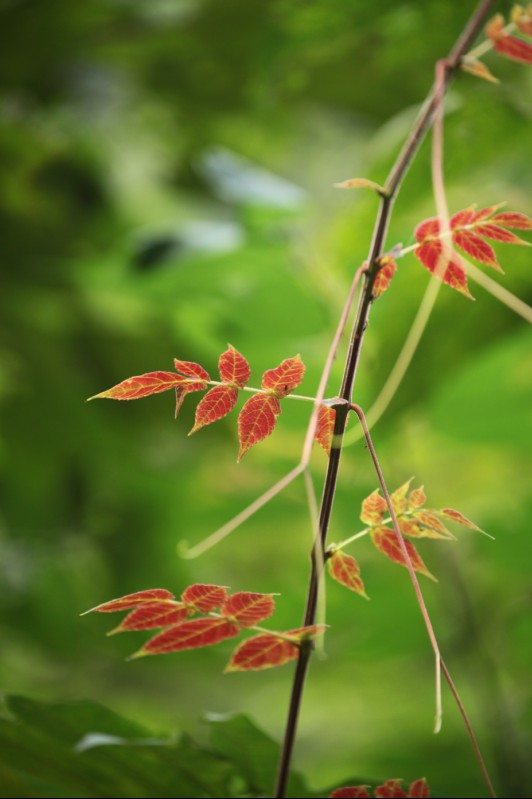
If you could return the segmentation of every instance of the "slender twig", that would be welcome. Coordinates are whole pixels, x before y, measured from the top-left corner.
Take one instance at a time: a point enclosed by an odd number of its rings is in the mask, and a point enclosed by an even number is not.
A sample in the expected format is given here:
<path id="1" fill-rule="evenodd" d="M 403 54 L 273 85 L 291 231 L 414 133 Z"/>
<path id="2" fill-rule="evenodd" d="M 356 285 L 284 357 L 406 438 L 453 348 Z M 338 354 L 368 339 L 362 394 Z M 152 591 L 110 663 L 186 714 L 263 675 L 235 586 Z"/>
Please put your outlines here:
<path id="1" fill-rule="evenodd" d="M 411 162 L 419 147 L 431 123 L 437 100 L 437 87 L 433 87 L 387 179 L 375 224 L 363 289 L 361 293 L 345 366 L 340 395 L 345 402 L 350 403 L 358 363 L 373 296 L 372 289 L 379 267 L 379 258 L 383 253 L 386 234 L 395 197 Z M 311 568 L 305 616 L 305 626 L 315 622 L 318 592 L 317 553 L 321 550 L 323 559 L 339 469 L 342 441 L 347 415 L 347 407 L 337 404 L 336 409 L 334 439 L 325 480 L 320 511 L 320 533 L 314 545 L 311 557 Z M 296 732 L 299 712 L 311 651 L 310 647 L 300 650 L 293 682 L 287 721 L 278 770 L 275 796 L 279 799 L 285 796 Z M 445 86 L 450 80 L 479 31 L 494 0 L 482 0 L 478 6 L 446 59 Z"/>

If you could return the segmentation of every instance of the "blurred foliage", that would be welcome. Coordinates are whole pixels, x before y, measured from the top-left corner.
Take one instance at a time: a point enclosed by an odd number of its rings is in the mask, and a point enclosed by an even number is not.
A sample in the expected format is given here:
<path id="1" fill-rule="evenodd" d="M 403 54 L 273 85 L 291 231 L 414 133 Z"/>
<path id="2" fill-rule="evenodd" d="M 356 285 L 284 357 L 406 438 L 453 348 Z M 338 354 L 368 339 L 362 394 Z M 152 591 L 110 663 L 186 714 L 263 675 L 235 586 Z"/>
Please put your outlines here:
<path id="1" fill-rule="evenodd" d="M 123 663 L 139 640 L 104 640 L 105 620 L 77 618 L 89 606 L 132 591 L 160 585 L 178 592 L 193 581 L 224 583 L 235 590 L 280 591 L 278 626 L 299 625 L 307 583 L 310 528 L 302 484 L 295 484 L 213 551 L 196 561 L 181 560 L 175 548 L 180 540 L 196 543 L 234 515 L 291 468 L 299 458 L 309 409 L 288 402 L 275 435 L 236 465 L 235 415 L 189 439 L 194 403 L 188 399 L 176 423 L 169 394 L 136 403 L 84 403 L 83 399 L 131 375 L 172 366 L 172 357 L 196 360 L 212 371 L 228 340 L 248 357 L 256 382 L 263 370 L 300 351 L 308 369 L 302 393 L 313 392 L 353 272 L 366 256 L 377 203 L 371 192 L 336 192 L 333 182 L 358 175 L 382 182 L 432 80 L 433 61 L 449 50 L 475 3 L 350 0 L 222 0 L 2 0 L 0 99 L 1 225 L 3 260 L 0 324 L 1 481 L 0 556 L 3 655 L 0 672 L 2 689 L 43 699 L 99 700 L 145 724 L 186 729 L 205 742 L 199 714 L 244 711 L 278 740 L 284 724 L 292 668 L 270 673 L 222 675 L 227 648 Z M 422 557 L 441 582 L 425 588 L 444 652 L 466 702 L 501 794 L 527 796 L 532 784 L 527 749 L 530 745 L 530 490 L 526 431 L 530 431 L 530 337 L 521 318 L 473 284 L 474 304 L 444 288 L 408 375 L 373 434 L 390 486 L 415 476 L 425 485 L 431 506 L 456 506 L 497 538 L 495 542 L 462 532 L 459 544 L 421 543 Z M 482 782 L 458 714 L 447 696 L 442 735 L 432 737 L 432 657 L 406 575 L 362 542 L 356 552 L 371 602 L 364 603 L 334 584 L 328 590 L 327 659 L 314 661 L 303 705 L 295 763 L 311 785 L 340 784 L 347 775 L 426 777 L 436 794 L 477 796 Z M 460 75 L 447 98 L 445 178 L 451 210 L 507 200 L 508 208 L 530 213 L 530 69 L 490 56 L 487 62 L 503 83 L 498 87 Z M 429 277 L 412 256 L 403 259 L 391 290 L 374 306 L 358 377 L 355 399 L 368 410 L 394 363 Z M 360 501 L 377 485 L 364 446 L 360 441 L 345 451 L 331 535 L 336 541 L 357 530 Z M 416 223 L 434 212 L 430 181 L 430 147 L 424 144 L 397 202 L 387 242 L 411 244 Z M 498 246 L 505 288 L 525 299 L 530 286 L 528 250 Z M 316 490 L 326 467 L 323 452 L 315 452 Z M 341 356 L 330 381 L 334 395 L 341 375 Z"/>

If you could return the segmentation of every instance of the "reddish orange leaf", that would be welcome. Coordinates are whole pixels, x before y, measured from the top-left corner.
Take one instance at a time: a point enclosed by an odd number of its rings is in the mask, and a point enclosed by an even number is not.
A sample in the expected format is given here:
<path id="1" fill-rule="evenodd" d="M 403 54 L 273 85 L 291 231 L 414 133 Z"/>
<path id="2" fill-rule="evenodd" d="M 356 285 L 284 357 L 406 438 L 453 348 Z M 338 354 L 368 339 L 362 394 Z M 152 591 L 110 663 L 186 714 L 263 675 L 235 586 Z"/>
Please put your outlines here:
<path id="1" fill-rule="evenodd" d="M 250 377 L 251 372 L 250 367 L 246 359 L 229 343 L 228 348 L 219 358 L 218 366 L 221 380 L 239 388 L 243 388 L 246 384 Z"/>
<path id="2" fill-rule="evenodd" d="M 142 398 L 153 394 L 160 393 L 181 385 L 185 382 L 185 377 L 172 372 L 156 371 L 132 377 L 125 380 L 111 388 L 89 398 L 89 401 L 98 398 L 108 398 L 118 400 L 130 400 Z"/>
<path id="3" fill-rule="evenodd" d="M 408 503 L 406 498 L 413 478 L 411 478 L 392 493 L 390 498 L 392 506 L 396 514 L 403 514 L 407 509 Z"/>
<path id="4" fill-rule="evenodd" d="M 165 627 L 179 623 L 187 618 L 187 608 L 183 603 L 177 602 L 155 602 L 157 603 L 144 604 L 131 611 L 125 618 L 120 625 L 108 633 L 109 635 L 125 631 L 133 631 Z"/>
<path id="5" fill-rule="evenodd" d="M 159 633 L 151 639 L 136 653 L 130 659 L 138 658 L 142 656 L 162 654 L 213 645 L 239 634 L 240 628 L 236 625 L 231 623 L 224 618 L 212 618 L 206 617 L 183 622 L 172 626 Z"/>
<path id="6" fill-rule="evenodd" d="M 386 500 L 379 494 L 379 490 L 377 489 L 362 502 L 362 508 L 360 518 L 365 525 L 374 526 L 380 524 L 387 510 Z"/>
<path id="7" fill-rule="evenodd" d="M 468 290 L 466 273 L 462 260 L 458 254 L 452 252 L 450 258 L 447 262 L 442 276 L 436 275 L 444 268 L 440 266 L 440 258 L 443 252 L 443 245 L 441 241 L 436 239 L 423 242 L 415 249 L 414 254 L 427 269 L 445 283 L 465 296 L 470 299 L 474 299 Z"/>
<path id="8" fill-rule="evenodd" d="M 471 223 L 475 225 L 491 216 L 500 208 L 505 204 L 503 203 L 498 204 L 486 207 L 475 212 L 473 217 Z"/>
<path id="9" fill-rule="evenodd" d="M 466 253 L 473 258 L 501 272 L 503 271 L 498 262 L 495 252 L 491 246 L 478 235 L 470 230 L 458 230 L 454 232 L 452 237 L 455 244 Z"/>
<path id="10" fill-rule="evenodd" d="M 402 516 L 398 518 L 398 522 L 401 532 L 405 535 L 416 538 L 424 538 L 454 540 L 454 536 L 448 532 L 444 534 L 435 530 L 434 528 L 425 526 L 410 518 Z"/>
<path id="11" fill-rule="evenodd" d="M 430 799 L 430 794 L 429 787 L 427 783 L 425 777 L 412 782 L 410 785 L 407 796 L 413 799 Z"/>
<path id="12" fill-rule="evenodd" d="M 376 277 L 373 287 L 372 293 L 374 298 L 380 297 L 388 288 L 397 269 L 397 264 L 392 256 L 382 256 L 379 260 L 380 265 L 381 265 Z"/>
<path id="13" fill-rule="evenodd" d="M 221 586 L 209 584 L 193 584 L 185 589 L 181 595 L 181 601 L 193 612 L 207 613 L 214 610 L 222 605 L 225 601 L 227 597 L 226 588 Z"/>
<path id="14" fill-rule="evenodd" d="M 238 399 L 238 389 L 232 385 L 220 385 L 211 388 L 198 404 L 195 415 L 195 423 L 189 434 L 190 435 L 204 426 L 208 425 L 226 416 L 234 407 Z"/>
<path id="15" fill-rule="evenodd" d="M 278 637 L 273 634 L 262 634 L 247 640 L 240 644 L 234 652 L 225 670 L 226 672 L 237 671 L 258 670 L 280 666 L 296 658 L 299 651 L 298 646 Z"/>
<path id="16" fill-rule="evenodd" d="M 494 216 L 490 221 L 500 225 L 514 229 L 519 229 L 528 230 L 532 229 L 532 219 L 524 214 L 516 212 L 502 212 Z"/>
<path id="17" fill-rule="evenodd" d="M 530 246 L 528 242 L 502 227 L 491 223 L 492 219 L 488 223 L 479 225 L 474 228 L 478 234 L 490 239 L 503 243 L 515 244 L 525 246 Z"/>
<path id="18" fill-rule="evenodd" d="M 446 538 L 454 538 L 450 532 L 434 513 L 434 511 L 426 510 L 417 510 L 412 515 L 417 520 L 426 527 L 443 534 Z"/>
<path id="19" fill-rule="evenodd" d="M 229 596 L 226 600 L 221 608 L 221 614 L 222 614 L 242 627 L 251 627 L 268 618 L 272 615 L 275 609 L 275 603 L 272 595 L 259 593 L 245 592 L 239 592 Z"/>
<path id="20" fill-rule="evenodd" d="M 440 511 L 433 511 L 442 517 L 448 519 L 468 528 L 481 532 L 483 532 L 482 529 L 458 511 L 450 508 L 445 508 Z"/>
<path id="21" fill-rule="evenodd" d="M 516 37 L 508 35 L 509 36 L 502 36 L 494 41 L 493 45 L 495 50 L 500 54 L 512 60 L 527 64 L 532 64 L 532 45 L 525 41 Z"/>
<path id="22" fill-rule="evenodd" d="M 176 371 L 190 378 L 196 378 L 202 381 L 210 381 L 210 377 L 207 371 L 197 363 L 179 360 L 174 358 L 174 364 Z"/>
<path id="23" fill-rule="evenodd" d="M 319 409 L 317 424 L 315 435 L 315 439 L 322 447 L 329 456 L 333 439 L 336 412 L 334 408 L 322 404 Z"/>
<path id="24" fill-rule="evenodd" d="M 300 356 L 296 355 L 295 357 L 283 360 L 280 365 L 273 369 L 267 371 L 263 374 L 261 388 L 272 391 L 276 397 L 284 397 L 296 388 L 302 381 L 305 371 L 305 367 L 301 360 Z"/>
<path id="25" fill-rule="evenodd" d="M 277 417 L 282 413 L 278 398 L 271 394 L 256 394 L 245 403 L 240 412 L 238 419 L 238 425 L 240 448 L 238 462 L 250 448 L 270 435 L 274 430 Z"/>
<path id="26" fill-rule="evenodd" d="M 187 394 L 196 391 L 200 391 L 207 388 L 207 383 L 204 381 L 190 381 L 189 381 L 180 386 L 175 389 L 176 400 L 175 411 L 175 418 L 177 418 L 179 411 Z"/>
<path id="27" fill-rule="evenodd" d="M 416 509 L 422 507 L 426 501 L 426 497 L 423 485 L 417 488 L 412 490 L 408 498 L 408 505 L 409 509 Z"/>
<path id="28" fill-rule="evenodd" d="M 407 797 L 407 795 L 403 790 L 401 786 L 402 780 L 395 779 L 391 780 L 387 780 L 383 785 L 375 787 L 374 796 L 379 799 L 387 799 Z"/>
<path id="29" fill-rule="evenodd" d="M 174 595 L 169 591 L 165 589 L 149 589 L 143 591 L 132 593 L 99 605 L 87 611 L 82 615 L 92 612 L 112 612 L 126 610 L 136 607 L 143 604 L 156 602 L 167 603 L 174 600 Z"/>
<path id="30" fill-rule="evenodd" d="M 470 206 L 469 208 L 461 210 L 451 217 L 450 222 L 450 228 L 453 230 L 471 224 L 475 215 L 475 206 Z"/>
<path id="31" fill-rule="evenodd" d="M 327 562 L 329 572 L 332 578 L 349 589 L 368 599 L 365 591 L 363 582 L 360 577 L 360 568 L 355 558 L 349 555 L 344 553 L 340 550 L 335 550 Z"/>
<path id="32" fill-rule="evenodd" d="M 369 786 L 362 785 L 358 786 L 348 786 L 335 790 L 329 795 L 330 799 L 366 799 L 370 797 L 370 795 L 367 789 Z"/>
<path id="33" fill-rule="evenodd" d="M 384 554 L 393 561 L 406 567 L 405 559 L 394 530 L 384 527 L 378 527 L 371 531 L 372 540 L 376 547 Z M 414 570 L 436 581 L 434 577 L 429 571 L 422 560 L 418 552 L 410 542 L 404 539 L 405 546 L 410 557 Z"/>

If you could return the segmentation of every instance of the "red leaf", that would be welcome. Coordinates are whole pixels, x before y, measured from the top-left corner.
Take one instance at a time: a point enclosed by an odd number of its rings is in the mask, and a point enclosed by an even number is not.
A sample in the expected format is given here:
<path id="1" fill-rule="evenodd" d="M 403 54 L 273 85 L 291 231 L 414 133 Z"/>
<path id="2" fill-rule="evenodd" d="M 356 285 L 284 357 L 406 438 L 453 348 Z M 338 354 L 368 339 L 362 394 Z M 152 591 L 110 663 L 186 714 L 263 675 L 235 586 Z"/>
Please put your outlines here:
<path id="1" fill-rule="evenodd" d="M 161 654 L 213 645 L 239 634 L 240 628 L 236 625 L 229 622 L 224 618 L 200 618 L 174 625 L 162 631 L 147 642 L 132 658 L 144 656 Z"/>
<path id="2" fill-rule="evenodd" d="M 423 485 L 410 492 L 408 499 L 408 505 L 409 509 L 416 509 L 422 507 L 426 501 L 426 497 Z"/>
<path id="3" fill-rule="evenodd" d="M 438 237 L 440 232 L 440 226 L 437 218 L 430 218 L 420 223 L 416 228 L 415 233 L 416 241 L 422 244 L 425 240 Z"/>
<path id="4" fill-rule="evenodd" d="M 453 230 L 462 227 L 471 223 L 475 215 L 474 207 L 470 207 L 456 213 L 450 220 L 450 228 Z"/>
<path id="5" fill-rule="evenodd" d="M 181 599 L 187 606 L 190 610 L 205 613 L 212 611 L 221 606 L 225 601 L 227 597 L 226 588 L 221 586 L 209 584 L 193 584 L 185 589 L 181 595 Z"/>
<path id="6" fill-rule="evenodd" d="M 361 785 L 359 786 L 348 786 L 335 790 L 329 795 L 330 799 L 366 799 L 370 797 L 367 788 L 370 786 Z"/>
<path id="7" fill-rule="evenodd" d="M 406 498 L 413 478 L 411 478 L 392 493 L 390 497 L 392 506 L 396 514 L 403 514 L 407 509 L 408 502 Z"/>
<path id="8" fill-rule="evenodd" d="M 333 439 L 336 412 L 335 409 L 329 406 L 321 405 L 319 409 L 317 424 L 315 435 L 315 440 L 320 444 L 327 454 L 329 456 Z"/>
<path id="9" fill-rule="evenodd" d="M 474 299 L 468 290 L 467 283 L 466 272 L 462 260 L 458 254 L 453 252 L 450 255 L 450 259 L 447 263 L 445 270 L 442 276 L 436 275 L 436 271 L 441 272 L 443 268 L 440 264 L 440 257 L 443 252 L 443 245 L 441 241 L 437 239 L 426 241 L 418 246 L 414 252 L 414 254 L 427 269 L 445 283 L 465 296 L 470 299 Z"/>
<path id="10" fill-rule="evenodd" d="M 387 511 L 387 504 L 385 499 L 379 494 L 379 490 L 377 489 L 362 502 L 362 508 L 360 518 L 364 524 L 371 526 L 379 525 Z"/>
<path id="11" fill-rule="evenodd" d="M 444 533 L 439 532 L 430 526 L 423 526 L 422 523 L 408 517 L 399 517 L 398 522 L 401 532 L 405 535 L 416 538 L 428 538 L 435 539 L 454 540 L 454 536 L 447 531 Z"/>
<path id="12" fill-rule="evenodd" d="M 527 64 L 532 64 L 532 45 L 521 39 L 509 35 L 503 36 L 494 41 L 493 45 L 496 52 L 512 60 Z"/>
<path id="13" fill-rule="evenodd" d="M 193 362 L 183 361 L 178 359 L 174 359 L 175 370 L 186 376 L 192 378 L 197 378 L 203 381 L 210 381 L 210 377 L 207 371 L 197 363 Z"/>
<path id="14" fill-rule="evenodd" d="M 280 666 L 291 660 L 297 658 L 299 650 L 296 644 L 291 643 L 272 634 L 262 634 L 247 640 L 240 644 L 234 652 L 227 667 L 225 672 L 238 671 L 258 670 Z"/>
<path id="15" fill-rule="evenodd" d="M 276 397 L 284 397 L 296 388 L 302 381 L 305 371 L 305 367 L 299 355 L 292 358 L 286 359 L 277 367 L 267 371 L 263 374 L 261 388 L 272 391 Z"/>
<path id="16" fill-rule="evenodd" d="M 164 627 L 176 624 L 187 619 L 187 608 L 183 603 L 175 602 L 155 602 L 157 603 L 144 604 L 136 608 L 127 615 L 120 625 L 108 633 L 109 635 L 125 631 L 134 631 Z"/>
<path id="17" fill-rule="evenodd" d="M 427 783 L 425 777 L 412 782 L 410 785 L 407 796 L 413 799 L 430 799 L 430 794 L 429 787 Z"/>
<path id="18" fill-rule="evenodd" d="M 452 236 L 454 243 L 471 257 L 501 272 L 503 271 L 498 262 L 495 252 L 491 246 L 471 230 L 455 230 Z"/>
<path id="19" fill-rule="evenodd" d="M 251 371 L 247 360 L 229 343 L 228 348 L 219 358 L 218 366 L 221 380 L 239 388 L 243 388 L 246 384 L 250 377 Z"/>
<path id="20" fill-rule="evenodd" d="M 383 785 L 375 787 L 374 796 L 380 799 L 407 797 L 407 795 L 403 790 L 401 786 L 402 780 L 393 779 L 395 780 L 387 780 Z"/>
<path id="21" fill-rule="evenodd" d="M 221 385 L 211 388 L 198 404 L 195 415 L 195 423 L 189 434 L 190 435 L 198 430 L 202 427 L 210 424 L 226 416 L 234 407 L 238 399 L 238 389 L 231 385 Z"/>
<path id="22" fill-rule="evenodd" d="M 221 614 L 243 627 L 251 627 L 268 618 L 272 615 L 275 609 L 275 603 L 272 595 L 259 593 L 245 592 L 238 592 L 228 597 L 221 608 Z"/>
<path id="23" fill-rule="evenodd" d="M 170 372 L 160 371 L 156 371 L 132 377 L 125 380 L 111 388 L 89 398 L 91 400 L 98 398 L 107 398 L 119 400 L 130 400 L 142 398 L 156 393 L 160 393 L 181 385 L 186 380 L 183 376 Z"/>
<path id="24" fill-rule="evenodd" d="M 365 598 L 368 598 L 365 592 L 364 585 L 360 577 L 360 568 L 355 558 L 342 552 L 341 550 L 335 550 L 327 562 L 329 572 L 332 578 L 349 589 L 359 594 Z"/>
<path id="25" fill-rule="evenodd" d="M 418 510 L 413 513 L 413 517 L 426 527 L 443 534 L 444 537 L 453 538 L 452 534 L 447 529 L 434 513 L 429 510 Z"/>
<path id="26" fill-rule="evenodd" d="M 373 286 L 372 293 L 374 298 L 380 297 L 388 288 L 397 269 L 397 264 L 392 256 L 383 256 L 379 259 L 380 267 Z"/>
<path id="27" fill-rule="evenodd" d="M 504 243 L 516 244 L 526 246 L 530 246 L 528 242 L 500 226 L 493 224 L 489 223 L 485 224 L 481 224 L 475 227 L 475 230 L 478 234 L 490 239 Z"/>
<path id="28" fill-rule="evenodd" d="M 204 381 L 197 381 L 195 382 L 189 381 L 175 389 L 176 400 L 175 413 L 175 418 L 177 418 L 179 411 L 187 394 L 196 391 L 200 391 L 207 388 L 207 383 Z"/>
<path id="29" fill-rule="evenodd" d="M 458 511 L 450 508 L 445 508 L 440 511 L 433 511 L 444 518 L 448 519 L 468 528 L 481 532 L 483 532 L 482 529 Z"/>
<path id="30" fill-rule="evenodd" d="M 474 213 L 473 219 L 471 220 L 471 224 L 475 225 L 479 222 L 488 218 L 494 214 L 504 203 L 486 207 Z"/>
<path id="31" fill-rule="evenodd" d="M 238 419 L 240 449 L 238 457 L 239 462 L 243 456 L 250 448 L 270 435 L 274 430 L 277 417 L 282 412 L 278 398 L 270 394 L 256 394 L 245 403 L 240 412 Z"/>
<path id="32" fill-rule="evenodd" d="M 83 615 L 90 612 L 110 612 L 126 610 L 148 603 L 153 603 L 156 601 L 163 603 L 167 603 L 174 600 L 174 595 L 169 591 L 165 589 L 150 589 L 130 594 L 124 596 L 99 605 L 85 612 Z"/>
<path id="33" fill-rule="evenodd" d="M 377 548 L 384 554 L 393 561 L 406 567 L 405 559 L 394 530 L 384 527 L 379 527 L 371 531 L 372 540 Z M 404 540 L 405 545 L 411 560 L 414 570 L 436 581 L 434 577 L 428 570 L 414 546 L 409 541 Z"/>
<path id="34" fill-rule="evenodd" d="M 524 214 L 516 212 L 502 212 L 493 217 L 490 221 L 506 227 L 509 227 L 513 229 L 519 229 L 528 230 L 532 229 L 532 219 Z"/>

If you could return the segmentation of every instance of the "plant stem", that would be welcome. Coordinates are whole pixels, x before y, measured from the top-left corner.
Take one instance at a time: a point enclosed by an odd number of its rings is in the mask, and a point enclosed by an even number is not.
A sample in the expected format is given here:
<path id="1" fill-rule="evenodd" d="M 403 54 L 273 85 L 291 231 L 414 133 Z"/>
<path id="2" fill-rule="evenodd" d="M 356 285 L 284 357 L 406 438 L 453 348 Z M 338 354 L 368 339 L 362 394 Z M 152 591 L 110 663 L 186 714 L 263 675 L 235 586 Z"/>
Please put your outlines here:
<path id="1" fill-rule="evenodd" d="M 323 491 L 319 521 L 319 534 L 316 538 L 311 555 L 311 570 L 304 623 L 305 626 L 315 623 L 319 583 L 316 564 L 323 562 L 340 461 L 342 441 L 357 368 L 373 296 L 372 289 L 379 266 L 378 259 L 383 253 L 386 235 L 394 200 L 410 164 L 431 124 L 438 96 L 436 84 L 431 90 L 385 184 L 385 193 L 381 199 L 368 260 L 364 283 L 352 332 L 340 393 L 343 403 L 337 405 L 334 432 L 334 444 L 331 450 Z M 301 649 L 295 671 L 287 721 L 278 770 L 275 793 L 276 799 L 281 799 L 285 796 L 305 680 L 312 650 L 310 646 Z M 459 66 L 461 58 L 467 51 L 477 35 L 494 0 L 481 0 L 446 60 L 445 88 Z"/>

